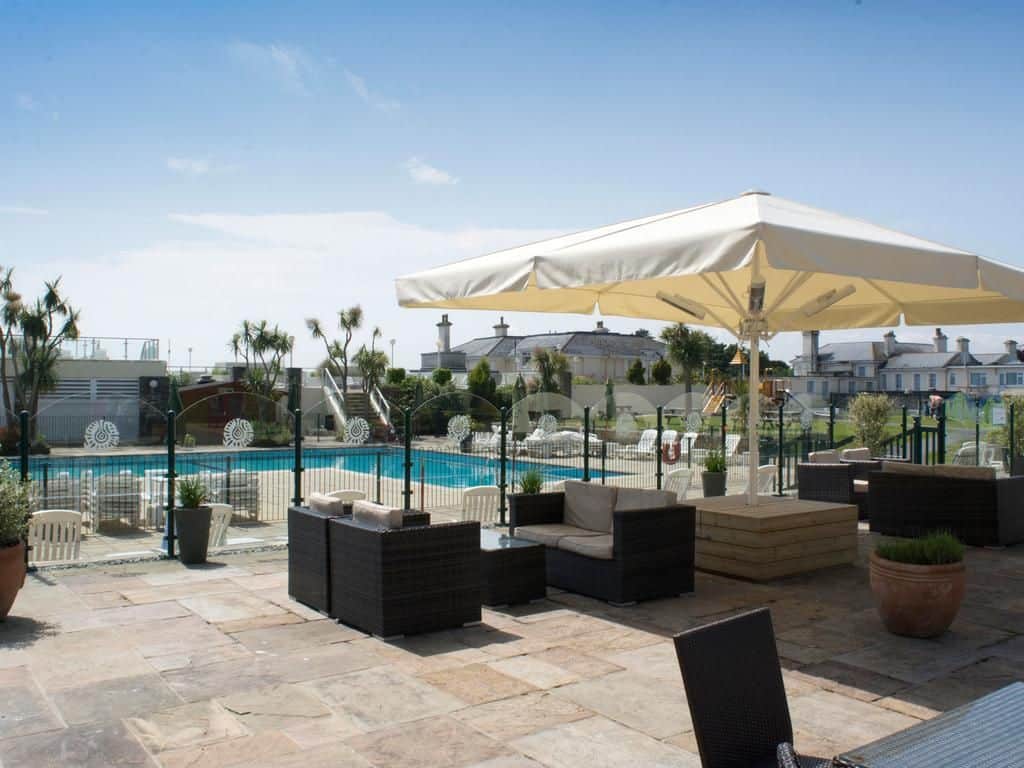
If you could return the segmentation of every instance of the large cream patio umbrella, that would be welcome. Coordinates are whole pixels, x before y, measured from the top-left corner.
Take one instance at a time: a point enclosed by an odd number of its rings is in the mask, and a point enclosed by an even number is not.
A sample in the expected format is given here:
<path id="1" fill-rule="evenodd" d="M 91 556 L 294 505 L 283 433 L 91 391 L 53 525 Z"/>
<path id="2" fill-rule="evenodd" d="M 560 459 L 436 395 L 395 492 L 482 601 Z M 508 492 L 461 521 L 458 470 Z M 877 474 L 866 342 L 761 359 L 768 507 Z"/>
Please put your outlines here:
<path id="1" fill-rule="evenodd" d="M 911 325 L 1024 322 L 1024 271 L 969 253 L 753 190 L 731 199 L 567 235 L 474 258 L 399 278 L 396 291 L 401 306 L 615 315 L 704 325 L 728 330 L 750 345 L 749 435 L 756 436 L 759 419 L 759 344 L 779 332 L 887 326 L 904 322 Z M 749 504 L 757 504 L 758 440 L 750 439 Z"/>

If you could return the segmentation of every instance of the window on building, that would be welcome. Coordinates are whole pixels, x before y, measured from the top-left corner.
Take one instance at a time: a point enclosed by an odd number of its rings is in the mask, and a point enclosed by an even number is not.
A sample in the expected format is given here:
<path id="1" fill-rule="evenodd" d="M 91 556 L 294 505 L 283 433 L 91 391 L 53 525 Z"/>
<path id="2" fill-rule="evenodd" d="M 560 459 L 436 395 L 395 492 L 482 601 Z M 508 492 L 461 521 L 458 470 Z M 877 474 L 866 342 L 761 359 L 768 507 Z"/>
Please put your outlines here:
<path id="1" fill-rule="evenodd" d="M 987 386 L 987 374 L 980 372 L 971 372 L 969 378 L 970 386 L 975 387 L 982 387 Z"/>
<path id="2" fill-rule="evenodd" d="M 903 389 L 903 378 L 902 374 L 895 374 L 895 389 L 899 391 Z"/>
<path id="3" fill-rule="evenodd" d="M 957 383 L 956 375 L 954 372 L 950 372 L 948 378 L 949 382 L 949 386 L 955 386 Z"/>
<path id="4" fill-rule="evenodd" d="M 913 387 L 914 391 L 921 391 L 921 378 L 920 374 L 915 373 L 913 376 Z"/>
<path id="5" fill-rule="evenodd" d="M 815 393 L 815 380 L 808 380 L 807 383 L 807 390 L 806 388 L 807 393 Z"/>
<path id="6" fill-rule="evenodd" d="M 856 393 L 856 383 L 853 379 L 848 382 L 848 394 L 852 394 Z"/>
<path id="7" fill-rule="evenodd" d="M 931 372 L 928 376 L 928 385 L 930 389 L 937 389 L 937 374 Z"/>
<path id="8" fill-rule="evenodd" d="M 822 389 L 821 393 L 823 397 L 828 397 L 830 388 L 830 384 L 827 380 L 822 382 Z"/>
<path id="9" fill-rule="evenodd" d="M 869 392 L 874 390 L 874 382 L 870 381 L 869 380 L 866 384 L 866 388 Z"/>
<path id="10" fill-rule="evenodd" d="M 1009 373 L 1000 373 L 1000 386 L 1024 386 L 1024 372 L 1009 372 Z"/>
<path id="11" fill-rule="evenodd" d="M 887 374 L 882 374 L 881 379 L 881 389 L 883 390 L 888 390 Z"/>
<path id="12" fill-rule="evenodd" d="M 856 373 L 857 377 L 862 378 L 866 378 L 867 375 L 866 370 L 866 366 L 857 366 Z"/>

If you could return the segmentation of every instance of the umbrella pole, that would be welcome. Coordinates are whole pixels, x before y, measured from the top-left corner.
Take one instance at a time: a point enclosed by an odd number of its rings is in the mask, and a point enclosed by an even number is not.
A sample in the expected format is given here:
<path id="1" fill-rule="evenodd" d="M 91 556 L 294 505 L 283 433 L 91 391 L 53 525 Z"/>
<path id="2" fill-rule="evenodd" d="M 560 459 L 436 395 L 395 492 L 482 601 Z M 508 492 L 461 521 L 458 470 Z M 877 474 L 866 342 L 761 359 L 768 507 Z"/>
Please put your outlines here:
<path id="1" fill-rule="evenodd" d="M 748 505 L 753 506 L 758 506 L 758 486 L 759 449 L 758 428 L 760 417 L 759 386 L 760 372 L 759 331 L 754 331 L 750 337 L 749 383 L 748 400 L 748 444 L 749 448 L 748 487 Z"/>

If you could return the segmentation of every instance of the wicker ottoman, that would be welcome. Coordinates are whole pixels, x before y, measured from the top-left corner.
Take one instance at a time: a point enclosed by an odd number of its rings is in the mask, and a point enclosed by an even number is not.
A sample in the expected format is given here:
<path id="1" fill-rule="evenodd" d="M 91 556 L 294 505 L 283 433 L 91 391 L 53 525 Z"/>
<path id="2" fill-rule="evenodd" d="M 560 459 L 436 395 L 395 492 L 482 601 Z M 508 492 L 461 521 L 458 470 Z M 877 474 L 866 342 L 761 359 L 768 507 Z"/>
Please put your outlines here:
<path id="1" fill-rule="evenodd" d="M 330 606 L 330 559 L 328 535 L 328 522 L 334 515 L 304 507 L 291 506 L 288 511 L 288 593 L 294 599 L 322 613 L 328 613 Z"/>
<path id="2" fill-rule="evenodd" d="M 546 593 L 545 547 L 540 544 L 508 536 L 495 530 L 485 529 L 480 532 L 481 566 L 481 601 L 487 605 L 509 605 L 544 598 Z"/>

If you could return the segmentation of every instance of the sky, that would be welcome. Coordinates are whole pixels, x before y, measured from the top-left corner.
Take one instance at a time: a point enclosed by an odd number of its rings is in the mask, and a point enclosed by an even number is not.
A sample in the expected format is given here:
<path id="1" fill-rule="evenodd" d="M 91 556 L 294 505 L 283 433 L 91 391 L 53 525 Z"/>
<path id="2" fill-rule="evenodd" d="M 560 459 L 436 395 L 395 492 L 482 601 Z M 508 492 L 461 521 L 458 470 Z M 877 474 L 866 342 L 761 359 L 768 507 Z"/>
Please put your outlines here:
<path id="1" fill-rule="evenodd" d="M 333 325 L 337 310 L 361 303 L 368 331 L 378 325 L 399 366 L 418 367 L 419 353 L 435 350 L 437 311 L 398 309 L 392 281 L 399 275 L 547 236 L 730 197 L 755 187 L 1024 267 L 1019 231 L 1024 221 L 1024 49 L 1019 44 L 1024 8 L 1020 3 L 846 1 L 563 3 L 124 2 L 0 2 L 0 265 L 15 268 L 16 286 L 29 297 L 56 275 L 81 313 L 82 335 L 155 337 L 173 366 L 227 360 L 230 335 L 244 319 L 276 322 L 296 337 L 295 365 L 314 366 L 323 354 L 303 324 L 311 316 Z M 512 333 L 591 328 L 597 317 L 509 314 Z M 950 337 L 968 335 L 975 350 L 999 351 L 1004 338 L 1024 339 L 1023 326 L 944 329 Z M 498 313 L 452 312 L 454 343 L 490 333 Z M 782 334 L 769 345 L 771 357 L 788 359 L 799 351 L 799 335 Z M 612 330 L 661 329 L 659 323 L 607 317 Z M 821 341 L 881 337 L 884 330 L 825 333 Z M 903 340 L 929 340 L 932 328 L 898 329 Z"/>

